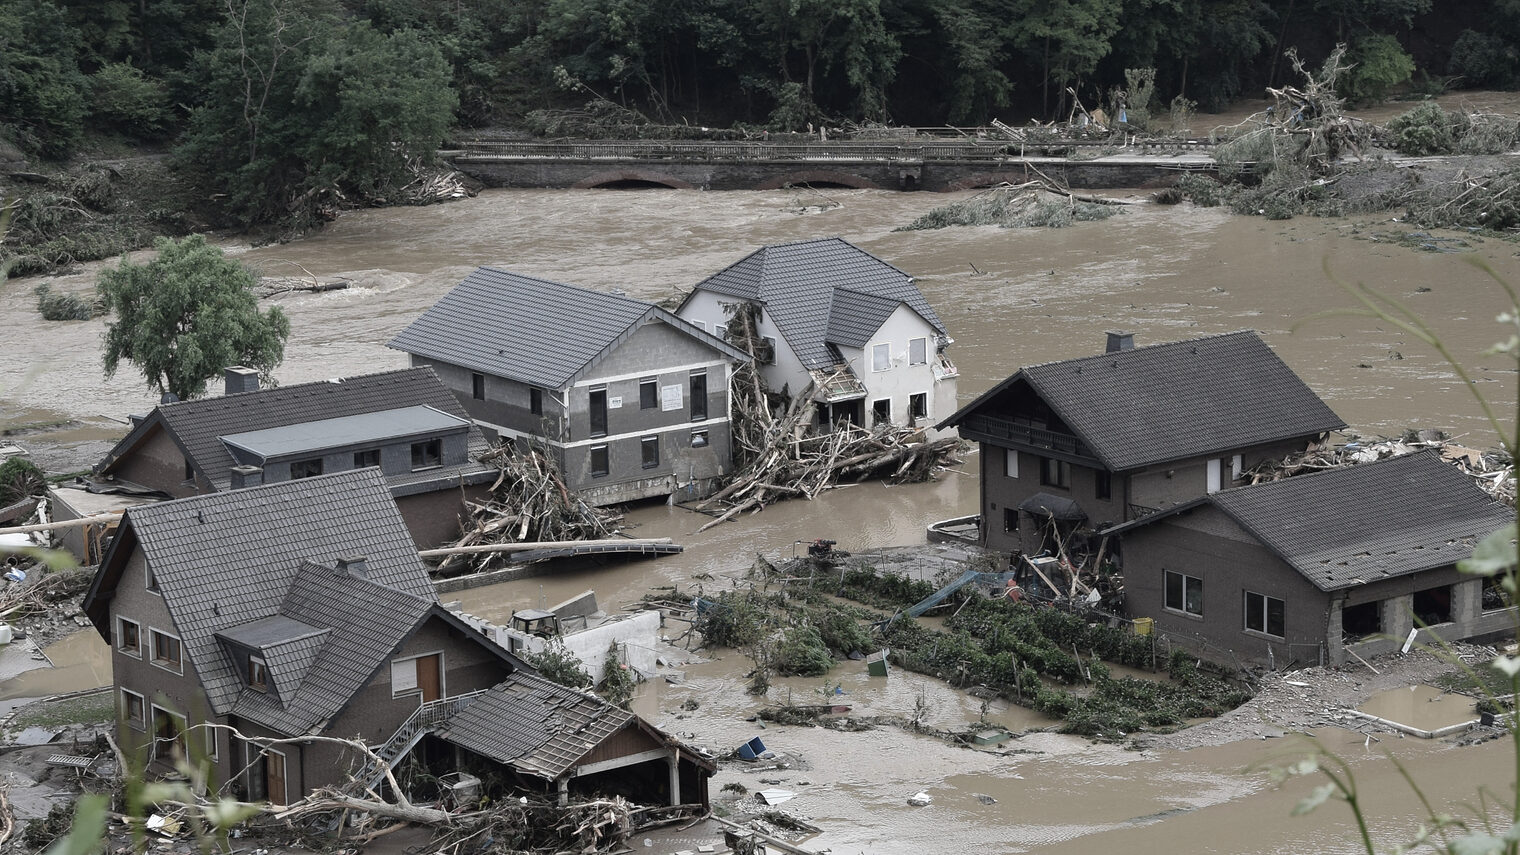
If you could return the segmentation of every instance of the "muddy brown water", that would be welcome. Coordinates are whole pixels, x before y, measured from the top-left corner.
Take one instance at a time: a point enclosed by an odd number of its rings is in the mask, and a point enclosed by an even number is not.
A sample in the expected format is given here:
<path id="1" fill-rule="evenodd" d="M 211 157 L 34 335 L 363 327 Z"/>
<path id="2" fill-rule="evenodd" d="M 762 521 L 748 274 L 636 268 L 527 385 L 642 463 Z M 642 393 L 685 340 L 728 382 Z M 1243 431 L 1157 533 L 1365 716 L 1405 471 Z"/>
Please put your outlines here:
<path id="1" fill-rule="evenodd" d="M 280 381 L 286 384 L 405 366 L 405 358 L 384 343 L 478 264 L 666 300 L 762 244 L 839 234 L 913 274 L 950 329 L 963 403 L 1023 365 L 1096 353 L 1107 329 L 1133 330 L 1142 344 L 1253 327 L 1358 433 L 1391 435 L 1411 426 L 1441 428 L 1480 448 L 1494 445 L 1494 433 L 1466 385 L 1435 354 L 1396 326 L 1356 316 L 1313 317 L 1354 303 L 1333 279 L 1367 282 L 1418 311 L 1470 367 L 1476 389 L 1514 412 L 1515 368 L 1483 352 L 1502 335 L 1503 293 L 1468 259 L 1481 258 L 1511 282 L 1520 282 L 1514 246 L 1482 240 L 1467 254 L 1423 253 L 1366 238 L 1411 231 L 1389 217 L 1272 222 L 1209 209 L 1144 205 L 1107 221 L 1058 230 L 955 229 L 929 232 L 892 232 L 917 215 L 960 196 L 838 190 L 723 193 L 659 192 L 496 191 L 447 206 L 355 212 L 313 237 L 285 245 L 228 250 L 271 275 L 311 274 L 349 279 L 348 291 L 276 297 L 293 322 Z M 1330 805 L 1308 818 L 1288 818 L 1307 783 L 1274 792 L 1262 775 L 1241 772 L 1284 748 L 1281 739 L 1178 752 L 1139 753 L 1037 731 L 1008 746 L 1041 753 L 998 756 L 888 729 L 850 735 L 800 727 L 761 729 L 746 720 L 758 703 L 741 691 L 749 662 L 729 651 L 716 661 L 686 665 L 683 684 L 645 683 L 637 707 L 664 727 L 723 751 L 759 734 L 773 747 L 805 758 L 807 768 L 779 774 L 799 796 L 785 805 L 827 829 L 811 846 L 853 852 L 1352 852 L 1356 838 L 1344 810 Z M 657 585 L 722 587 L 744 572 L 756 556 L 789 557 L 797 541 L 830 536 L 846 549 L 922 543 L 925 523 L 976 510 L 975 458 L 935 483 L 896 487 L 874 484 L 837 489 L 810 503 L 786 502 L 697 536 L 702 517 L 660 505 L 635 508 L 627 517 L 641 536 L 669 535 L 688 547 L 682 555 L 453 594 L 472 612 L 499 619 L 524 606 L 550 604 L 592 587 L 612 609 Z M 155 403 L 129 366 L 106 382 L 98 369 L 103 321 L 44 323 L 36 316 L 31 280 L 0 285 L 0 429 L 69 420 L 69 428 L 16 437 L 43 459 L 89 463 L 124 428 L 125 417 Z M 1506 741 L 1467 749 L 1394 738 L 1364 751 L 1362 736 L 1339 731 L 1325 736 L 1351 755 L 1378 803 L 1379 829 L 1392 842 L 1414 833 L 1403 783 L 1376 748 L 1396 750 L 1442 802 L 1472 798 L 1480 782 L 1507 793 Z M 909 715 L 922 702 L 933 727 L 961 727 L 981 716 L 981 702 L 936 681 L 900 672 L 874 683 L 849 662 L 823 680 L 778 682 L 770 699 L 817 697 L 825 682 L 839 685 L 864 715 Z M 1048 724 L 1023 710 L 993 704 L 987 718 L 1019 731 Z M 54 290 L 86 292 L 100 266 L 52 279 Z M 757 790 L 760 773 L 724 768 L 712 788 L 735 780 Z M 935 798 L 928 808 L 909 808 L 904 800 L 921 789 Z M 796 213 L 826 200 L 840 207 Z"/>

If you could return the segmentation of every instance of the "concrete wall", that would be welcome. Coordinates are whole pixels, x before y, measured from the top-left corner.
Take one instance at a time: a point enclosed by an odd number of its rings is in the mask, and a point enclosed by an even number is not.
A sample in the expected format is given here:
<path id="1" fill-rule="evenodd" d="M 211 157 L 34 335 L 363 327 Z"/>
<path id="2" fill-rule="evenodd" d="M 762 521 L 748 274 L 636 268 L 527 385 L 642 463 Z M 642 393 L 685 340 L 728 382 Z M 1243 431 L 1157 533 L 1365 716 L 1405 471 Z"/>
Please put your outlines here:
<path id="1" fill-rule="evenodd" d="M 811 379 L 798 357 L 775 325 L 767 312 L 762 309 L 756 325 L 758 334 L 775 342 L 774 359 L 760 368 L 761 375 L 772 391 L 781 392 L 784 388 L 793 394 L 800 393 Z M 733 297 L 697 289 L 680 309 L 679 316 L 688 321 L 700 323 L 709 331 L 721 336 L 721 330 L 730 318 L 728 307 L 743 301 Z"/>
<path id="2" fill-rule="evenodd" d="M 658 673 L 655 649 L 662 620 L 659 611 L 646 610 L 560 637 L 567 650 L 577 657 L 596 685 L 605 677 L 605 668 L 609 647 L 615 643 L 619 646 L 619 660 L 647 678 Z M 465 621 L 482 628 L 488 636 L 504 647 L 522 655 L 542 651 L 550 642 L 543 638 L 487 622 L 470 615 L 460 615 Z"/>
<path id="3" fill-rule="evenodd" d="M 420 550 L 452 544 L 461 534 L 461 520 L 466 513 L 465 501 L 481 502 L 489 497 L 490 483 L 460 487 L 450 487 L 437 491 L 398 497 L 396 503 L 410 533 Z"/>
<path id="4" fill-rule="evenodd" d="M 865 188 L 948 191 L 990 186 L 1003 182 L 1020 183 L 1040 178 L 1035 169 L 1070 187 L 1093 188 L 1138 187 L 1176 180 L 1176 161 L 1163 157 L 1077 161 L 1061 158 L 1011 157 L 1002 162 L 941 160 L 906 163 L 885 159 L 874 162 L 773 160 L 706 160 L 689 162 L 602 158 L 590 159 L 513 159 L 471 154 L 451 157 L 453 166 L 490 187 L 553 188 L 585 188 L 635 180 L 680 189 L 730 190 L 773 189 L 790 184 L 812 183 Z"/>
<path id="5" fill-rule="evenodd" d="M 531 413 L 531 385 L 514 380 L 484 374 L 485 400 L 478 400 L 473 397 L 473 371 L 468 368 L 419 356 L 411 355 L 411 367 L 431 366 L 445 386 L 453 392 L 469 416 L 492 434 L 528 434 L 556 439 L 562 438 L 564 409 L 562 390 L 542 390 L 542 415 Z"/>

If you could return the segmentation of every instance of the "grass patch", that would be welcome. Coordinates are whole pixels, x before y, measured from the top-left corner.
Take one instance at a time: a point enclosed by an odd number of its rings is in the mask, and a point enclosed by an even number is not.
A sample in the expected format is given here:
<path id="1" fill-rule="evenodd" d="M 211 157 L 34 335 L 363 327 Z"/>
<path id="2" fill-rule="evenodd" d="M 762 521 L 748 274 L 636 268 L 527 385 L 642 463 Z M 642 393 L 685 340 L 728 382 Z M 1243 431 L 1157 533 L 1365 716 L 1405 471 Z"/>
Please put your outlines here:
<path id="1" fill-rule="evenodd" d="M 102 691 L 87 695 L 51 701 L 40 701 L 22 708 L 12 720 L 9 728 L 14 731 L 32 727 L 54 728 L 75 725 L 92 725 L 112 722 L 116 718 L 112 692 Z"/>

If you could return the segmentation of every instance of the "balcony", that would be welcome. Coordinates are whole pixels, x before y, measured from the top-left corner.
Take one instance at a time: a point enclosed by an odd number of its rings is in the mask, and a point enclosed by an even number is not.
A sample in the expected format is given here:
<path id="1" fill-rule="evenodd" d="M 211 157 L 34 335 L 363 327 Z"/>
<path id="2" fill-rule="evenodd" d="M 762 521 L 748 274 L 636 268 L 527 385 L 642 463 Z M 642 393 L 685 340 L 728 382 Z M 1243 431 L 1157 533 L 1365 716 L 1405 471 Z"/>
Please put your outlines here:
<path id="1" fill-rule="evenodd" d="M 1080 459 L 1101 466 L 1096 457 L 1081 440 L 1073 435 L 1036 427 L 1011 420 L 982 414 L 972 414 L 965 419 L 960 426 L 961 435 L 969 439 L 986 438 L 990 440 L 1009 441 L 1035 451 L 1045 450 Z"/>

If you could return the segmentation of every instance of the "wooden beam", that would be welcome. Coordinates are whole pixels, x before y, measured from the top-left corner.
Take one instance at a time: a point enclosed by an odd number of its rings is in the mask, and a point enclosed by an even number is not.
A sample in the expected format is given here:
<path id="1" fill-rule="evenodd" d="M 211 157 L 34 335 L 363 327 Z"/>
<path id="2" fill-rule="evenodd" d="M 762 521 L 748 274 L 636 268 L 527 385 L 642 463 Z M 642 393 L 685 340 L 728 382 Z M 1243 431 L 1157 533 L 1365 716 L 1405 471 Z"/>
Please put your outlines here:
<path id="1" fill-rule="evenodd" d="M 659 748 L 611 759 L 575 766 L 572 772 L 572 777 L 579 777 L 650 761 L 663 759 L 668 760 L 677 755 L 675 749 L 669 748 Z"/>
<path id="2" fill-rule="evenodd" d="M 620 538 L 585 540 L 528 542 L 514 543 L 486 544 L 458 547 L 447 547 L 418 551 L 421 558 L 443 557 L 449 555 L 495 553 L 503 553 L 577 546 L 648 545 L 669 544 L 673 541 L 668 536 L 658 538 Z"/>
<path id="3" fill-rule="evenodd" d="M 0 528 L 0 534 L 20 534 L 51 530 L 77 528 L 98 524 L 116 522 L 120 517 L 123 511 L 110 511 L 76 519 L 4 528 Z"/>

